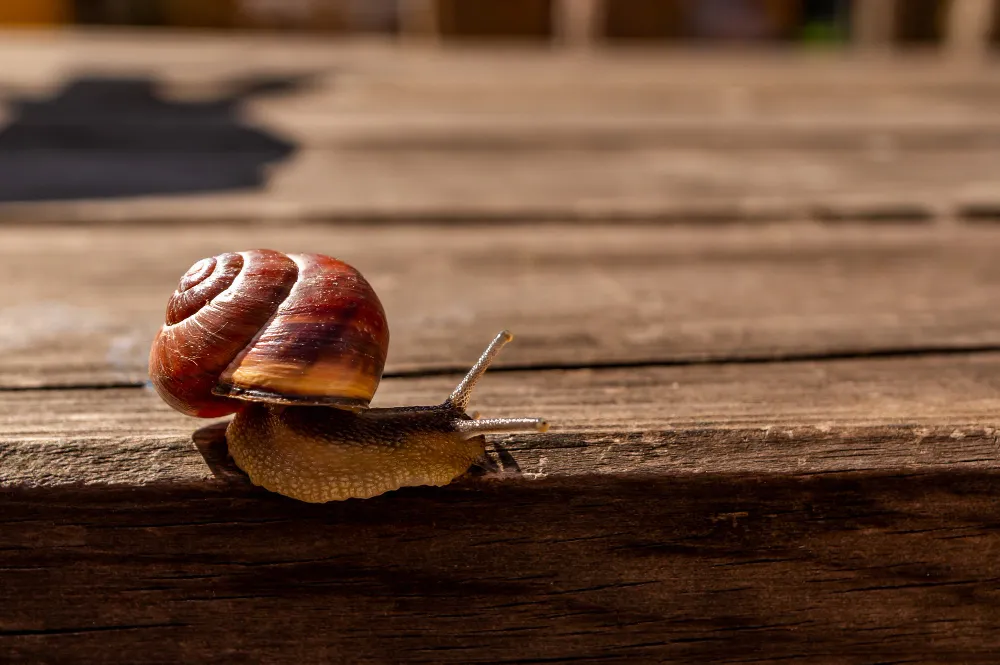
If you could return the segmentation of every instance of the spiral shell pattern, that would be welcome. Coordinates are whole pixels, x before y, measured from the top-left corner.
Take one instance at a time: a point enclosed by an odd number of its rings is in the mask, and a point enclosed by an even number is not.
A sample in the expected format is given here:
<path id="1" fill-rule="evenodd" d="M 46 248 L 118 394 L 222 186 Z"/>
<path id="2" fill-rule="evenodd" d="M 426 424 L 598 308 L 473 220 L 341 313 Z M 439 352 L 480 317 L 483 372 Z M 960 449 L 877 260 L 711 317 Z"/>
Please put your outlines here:
<path id="1" fill-rule="evenodd" d="M 173 408 L 194 416 L 213 417 L 235 412 L 241 408 L 241 400 L 294 404 L 322 404 L 352 409 L 367 408 L 381 378 L 390 337 L 384 311 L 373 289 L 356 269 L 334 258 L 317 254 L 285 254 L 268 249 L 223 254 L 196 262 L 184 275 L 168 303 L 165 323 L 155 338 L 150 355 L 150 376 L 157 391 Z"/>

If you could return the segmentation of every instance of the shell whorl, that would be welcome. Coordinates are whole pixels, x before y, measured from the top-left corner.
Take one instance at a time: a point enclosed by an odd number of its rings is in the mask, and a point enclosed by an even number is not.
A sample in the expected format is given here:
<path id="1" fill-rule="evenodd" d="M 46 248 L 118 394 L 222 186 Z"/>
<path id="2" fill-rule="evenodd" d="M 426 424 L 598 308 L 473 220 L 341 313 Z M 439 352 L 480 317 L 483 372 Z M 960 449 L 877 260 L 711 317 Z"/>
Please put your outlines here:
<path id="1" fill-rule="evenodd" d="M 165 323 L 155 339 L 150 356 L 150 375 L 158 392 L 174 408 L 194 416 L 215 417 L 240 410 L 240 400 L 304 404 L 323 404 L 355 409 L 366 408 L 379 384 L 388 348 L 389 333 L 383 309 L 373 289 L 356 269 L 331 257 L 317 254 L 284 254 L 270 250 L 252 250 L 204 259 L 194 264 L 182 278 L 168 304 Z"/>

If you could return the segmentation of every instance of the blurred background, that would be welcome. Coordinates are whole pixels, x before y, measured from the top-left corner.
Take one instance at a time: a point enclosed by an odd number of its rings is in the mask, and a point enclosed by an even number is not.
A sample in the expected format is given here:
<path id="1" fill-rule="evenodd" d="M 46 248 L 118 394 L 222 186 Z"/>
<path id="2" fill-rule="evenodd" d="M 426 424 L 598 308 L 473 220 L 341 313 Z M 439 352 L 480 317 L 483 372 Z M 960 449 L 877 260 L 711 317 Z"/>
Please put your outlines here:
<path id="1" fill-rule="evenodd" d="M 163 301 L 185 269 L 201 257 L 248 246 L 329 253 L 355 264 L 380 292 L 394 329 L 388 371 L 442 371 L 479 352 L 482 341 L 507 325 L 524 334 L 501 363 L 547 366 L 654 362 L 950 345 L 994 340 L 992 323 L 973 334 L 954 321 L 997 310 L 982 265 L 935 256 L 937 230 L 1000 218 L 1000 79 L 991 56 L 1000 36 L 996 1 L 977 0 L 4 0 L 0 12 L 0 263 L 23 287 L 0 296 L 0 366 L 17 369 L 0 380 L 14 386 L 143 381 L 149 341 L 162 322 Z M 970 280 L 959 300 L 941 276 L 957 272 Z"/>
<path id="2" fill-rule="evenodd" d="M 447 38 L 513 38 L 538 41 L 581 40 L 641 40 L 659 42 L 686 40 L 756 40 L 841 43 L 865 41 L 939 45 L 957 26 L 949 26 L 952 0 L 475 0 L 185 0 L 5 0 L 0 6 L 0 23 L 7 25 L 84 25 L 155 26 L 182 28 L 312 31 L 330 33 L 432 34 Z M 976 10 L 981 16 L 970 23 L 995 44 L 998 33 L 995 13 L 983 24 L 983 7 Z M 974 0 L 971 4 L 991 4 Z"/>
<path id="3" fill-rule="evenodd" d="M 88 199 L 262 188 L 278 163 L 287 162 L 299 146 L 343 147 L 352 142 L 398 149 L 413 141 L 484 148 L 490 143 L 588 145 L 607 140 L 642 145 L 711 142 L 710 134 L 684 131 L 680 124 L 709 119 L 778 121 L 782 110 L 814 105 L 812 112 L 785 117 L 787 132 L 822 130 L 834 115 L 855 122 L 900 120 L 947 107 L 957 111 L 991 102 L 990 89 L 954 76 L 929 96 L 936 108 L 924 109 L 912 91 L 929 92 L 923 83 L 907 88 L 905 99 L 891 89 L 896 72 L 885 72 L 878 84 L 864 78 L 865 60 L 843 61 L 839 71 L 795 68 L 818 51 L 835 54 L 926 53 L 947 55 L 947 62 L 982 63 L 998 41 L 1000 15 L 993 0 L 7 0 L 0 4 L 0 123 L 0 202 Z M 782 52 L 779 66 L 748 79 L 739 55 L 700 76 L 712 52 L 731 53 L 734 48 L 750 53 Z M 581 64 L 579 54 L 608 54 L 653 50 L 631 63 L 607 57 Z M 854 133 L 870 145 L 899 144 L 893 136 L 863 131 Z M 462 55 L 423 66 L 450 46 Z M 507 49 L 477 61 L 475 47 Z M 364 43 L 382 50 L 366 59 L 357 54 Z M 584 123 L 573 139 L 563 136 L 574 123 Z M 542 120 L 515 128 L 504 122 Z M 482 125 L 462 128 L 477 116 Z M 555 58 L 538 57 L 547 48 Z"/>

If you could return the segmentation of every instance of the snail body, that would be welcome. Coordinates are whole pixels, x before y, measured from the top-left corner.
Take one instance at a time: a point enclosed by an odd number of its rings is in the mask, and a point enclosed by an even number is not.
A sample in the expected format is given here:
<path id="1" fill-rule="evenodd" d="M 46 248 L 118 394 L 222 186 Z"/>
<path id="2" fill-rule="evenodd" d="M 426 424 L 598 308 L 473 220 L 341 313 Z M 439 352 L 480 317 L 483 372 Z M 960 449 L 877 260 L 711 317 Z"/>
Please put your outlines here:
<path id="1" fill-rule="evenodd" d="M 511 334 L 499 333 L 449 398 L 439 405 L 372 409 L 368 406 L 380 381 L 388 348 L 389 332 L 384 311 L 373 289 L 355 268 L 330 257 L 316 254 L 284 254 L 268 250 L 254 250 L 202 259 L 188 270 L 168 303 L 166 321 L 154 340 L 150 355 L 150 377 L 159 395 L 174 408 L 192 416 L 213 417 L 236 413 L 225 432 L 231 456 L 252 482 L 272 491 L 307 502 L 367 498 L 409 485 L 447 485 L 485 453 L 485 433 L 546 430 L 546 422 L 532 418 L 473 419 L 466 412 L 472 389 Z"/>
<path id="2" fill-rule="evenodd" d="M 470 436 L 453 426 L 456 416 L 443 410 L 377 409 L 356 413 L 334 408 L 288 407 L 279 409 L 255 403 L 238 413 L 226 431 L 230 450 L 236 464 L 248 473 L 253 481 L 269 490 L 305 501 L 315 502 L 370 497 L 409 485 L 445 485 L 466 471 L 474 461 L 486 453 L 484 436 Z"/>

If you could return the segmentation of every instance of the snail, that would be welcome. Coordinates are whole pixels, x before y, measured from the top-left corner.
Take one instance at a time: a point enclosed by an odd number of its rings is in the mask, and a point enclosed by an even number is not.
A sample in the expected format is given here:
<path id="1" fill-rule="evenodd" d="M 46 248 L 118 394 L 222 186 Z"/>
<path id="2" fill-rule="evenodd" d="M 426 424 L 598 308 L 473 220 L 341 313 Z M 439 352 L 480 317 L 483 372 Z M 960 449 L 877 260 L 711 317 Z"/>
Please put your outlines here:
<path id="1" fill-rule="evenodd" d="M 440 405 L 369 409 L 383 371 L 390 336 L 384 310 L 374 290 L 355 267 L 321 254 L 287 254 L 265 249 L 222 254 L 199 260 L 184 274 L 168 303 L 165 322 L 154 339 L 149 358 L 149 375 L 158 394 L 172 407 L 191 416 L 212 417 L 235 414 L 225 431 L 231 457 L 257 486 L 304 502 L 320 502 L 371 497 L 406 486 L 448 484 L 485 454 L 485 434 L 547 430 L 547 422 L 536 418 L 478 419 L 466 413 L 472 389 L 501 349 L 513 337 L 506 330 L 497 335 L 450 396 Z"/>

